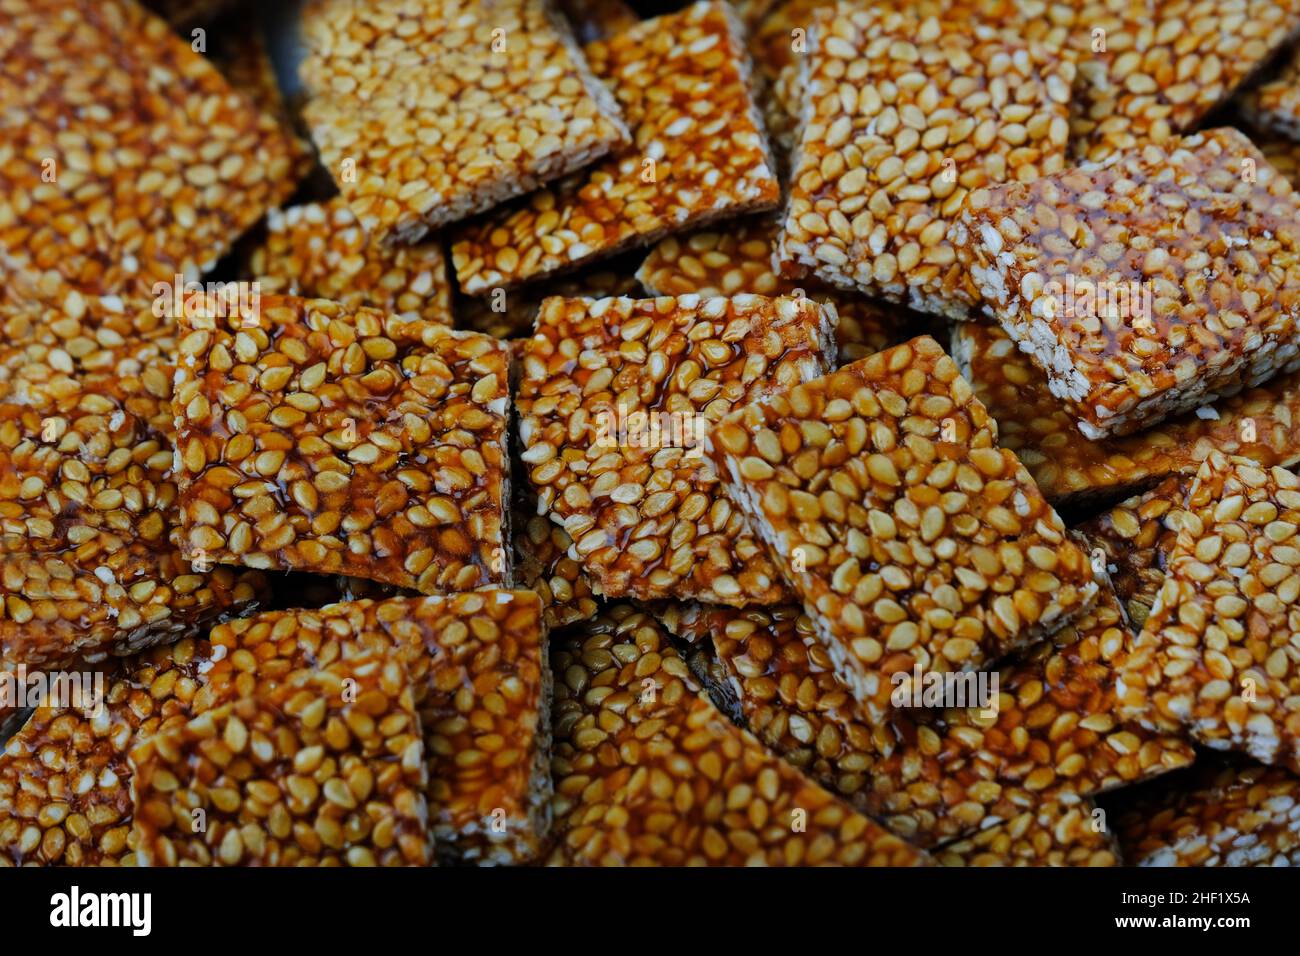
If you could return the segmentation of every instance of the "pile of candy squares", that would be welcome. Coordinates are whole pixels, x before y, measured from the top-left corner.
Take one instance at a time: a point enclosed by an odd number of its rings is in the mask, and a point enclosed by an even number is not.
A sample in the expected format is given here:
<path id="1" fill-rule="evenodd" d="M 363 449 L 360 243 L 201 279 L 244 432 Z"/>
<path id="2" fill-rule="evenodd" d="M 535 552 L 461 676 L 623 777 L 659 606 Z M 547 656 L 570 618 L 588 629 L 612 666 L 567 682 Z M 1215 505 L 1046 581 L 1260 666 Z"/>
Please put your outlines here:
<path id="1" fill-rule="evenodd" d="M 638 10 L 615 0 L 305 0 L 287 24 L 228 1 L 0 0 L 0 865 L 1277 865 L 1300 859 L 1300 458 L 1300 0 L 705 0 Z"/>

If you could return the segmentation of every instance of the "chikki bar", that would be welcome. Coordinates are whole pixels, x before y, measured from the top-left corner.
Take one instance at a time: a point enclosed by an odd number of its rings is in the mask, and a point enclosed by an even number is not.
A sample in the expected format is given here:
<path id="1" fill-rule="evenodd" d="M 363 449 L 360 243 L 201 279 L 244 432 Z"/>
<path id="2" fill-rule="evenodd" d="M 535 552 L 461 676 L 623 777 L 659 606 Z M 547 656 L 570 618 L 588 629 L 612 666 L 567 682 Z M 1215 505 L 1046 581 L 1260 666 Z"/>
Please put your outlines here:
<path id="1" fill-rule="evenodd" d="M 1045 496 L 1056 507 L 1081 507 L 1127 495 L 1177 473 L 1193 473 L 1212 450 L 1248 457 L 1266 465 L 1279 464 L 1288 467 L 1300 460 L 1300 373 L 1292 372 L 1171 418 L 1151 428 L 1130 435 L 1093 440 L 1084 437 L 1068 409 L 1051 394 L 1047 377 L 999 326 L 980 323 L 960 323 L 953 328 L 951 355 L 977 396 L 997 422 L 1000 445 L 1016 453 Z"/>
<path id="2" fill-rule="evenodd" d="M 187 551 L 212 561 L 261 568 L 352 575 L 422 591 L 461 590 L 509 580 L 507 420 L 509 413 L 508 352 L 502 343 L 477 333 L 457 332 L 431 322 L 288 296 L 266 296 L 252 314 L 201 310 L 181 320 L 180 365 L 173 405 L 178 425 L 179 503 Z"/>
<path id="3" fill-rule="evenodd" d="M 249 270 L 260 284 L 262 293 L 282 293 L 334 300 L 350 310 L 366 306 L 386 312 L 448 326 L 452 325 L 451 284 L 441 243 L 432 240 L 415 246 L 391 248 L 370 241 L 343 198 L 337 198 L 268 212 L 266 241 L 250 254 Z"/>
<path id="4" fill-rule="evenodd" d="M 0 172 L 0 300 L 60 304 L 70 292 L 150 298 L 155 282 L 171 282 L 178 273 L 191 280 L 213 265 L 267 209 L 282 202 L 293 189 L 291 145 L 274 122 L 230 87 L 214 67 L 163 21 L 131 0 L 4 0 L 0 16 L 6 27 L 5 52 L 0 64 L 0 101 L 6 104 L 0 128 L 5 151 Z"/>
<path id="5" fill-rule="evenodd" d="M 636 274 L 649 294 L 675 296 L 693 293 L 707 297 L 749 293 L 768 296 L 797 295 L 800 288 L 815 301 L 834 305 L 839 318 L 835 331 L 841 365 L 857 360 L 897 342 L 913 317 L 900 307 L 876 302 L 816 282 L 793 280 L 780 276 L 772 267 L 772 250 L 779 232 L 775 220 L 751 218 L 728 224 L 727 229 L 701 231 L 682 237 L 670 236 L 655 245 Z"/>
<path id="6" fill-rule="evenodd" d="M 615 605 L 594 621 L 579 626 L 559 638 L 551 654 L 556 683 L 553 715 L 556 839 L 548 864 L 598 866 L 647 865 L 818 865 L 889 866 L 927 864 L 929 857 L 857 812 L 767 750 L 750 734 L 736 727 L 701 694 L 684 661 L 653 618 L 626 605 Z"/>
<path id="7" fill-rule="evenodd" d="M 436 839 L 439 859 L 475 863 L 523 863 L 541 852 L 549 823 L 550 779 L 545 770 L 549 746 L 550 671 L 546 668 L 546 633 L 540 598 L 529 592 L 488 588 L 459 594 L 343 602 L 318 610 L 276 612 L 233 621 L 213 630 L 210 640 L 213 649 L 194 710 L 208 712 L 243 698 L 273 699 L 279 687 L 360 650 L 395 653 L 411 683 L 428 774 L 426 788 L 430 832 Z"/>
<path id="8" fill-rule="evenodd" d="M 1215 107 L 1227 101 L 1240 86 L 1253 78 L 1300 29 L 1300 4 L 1293 0 L 1231 0 L 1210 4 L 1195 0 L 1086 0 L 1072 5 L 1075 14 L 1066 45 L 1078 54 L 1079 78 L 1071 111 L 1071 154 L 1076 160 L 1098 160 L 1151 143 L 1162 146 L 1195 128 Z"/>
<path id="9" fill-rule="evenodd" d="M 554 629 L 591 618 L 597 613 L 598 605 L 592 583 L 578 560 L 569 555 L 574 542 L 565 529 L 537 511 L 537 499 L 525 475 L 517 481 L 512 506 L 514 510 L 512 521 L 516 583 L 538 594 L 544 604 L 544 616 L 548 627 Z"/>
<path id="10" fill-rule="evenodd" d="M 990 313 L 1045 374 L 1051 394 L 1067 406 L 1085 437 L 1096 439 L 1131 433 L 1300 366 L 1300 239 L 1295 226 L 1300 204 L 1292 188 L 1242 133 L 1223 127 L 1159 145 L 1150 143 L 1099 165 L 1089 165 L 1037 180 L 972 191 L 953 233 Z"/>
<path id="11" fill-rule="evenodd" d="M 693 296 L 646 299 L 548 299 L 538 317 L 537 334 L 526 345 L 517 403 L 520 419 L 521 457 L 538 498 L 538 512 L 563 526 L 573 542 L 571 553 L 604 596 L 707 601 L 726 604 L 772 603 L 786 593 L 780 567 L 768 558 L 740 511 L 728 500 L 703 452 L 702 433 L 735 406 L 825 373 L 833 348 L 834 311 L 805 299 L 743 296 L 708 298 Z"/>
<path id="12" fill-rule="evenodd" d="M 487 5 L 469 0 L 378 0 L 364 5 L 345 0 L 312 0 L 302 11 L 302 30 L 308 53 L 299 70 L 310 95 L 303 113 L 322 160 L 365 232 L 381 243 L 418 243 L 431 230 L 482 211 L 587 165 L 630 140 L 616 101 L 591 73 L 562 16 L 545 0 L 505 0 Z"/>
<path id="13" fill-rule="evenodd" d="M 501 338 L 511 338 L 530 335 L 544 300 L 553 296 L 576 298 L 641 297 L 644 291 L 635 273 L 637 263 L 625 257 L 606 260 L 578 273 L 540 282 L 518 290 L 500 290 L 481 298 L 463 297 L 458 304 L 457 327 L 466 328 Z"/>
<path id="14" fill-rule="evenodd" d="M 996 426 L 943 350 L 929 337 L 921 337 L 734 411 L 707 434 L 705 443 L 733 500 L 749 519 L 802 600 L 836 668 L 871 721 L 886 718 L 894 673 L 979 669 L 1010 652 L 1043 639 L 1086 611 L 1098 594 L 1086 553 L 1069 539 L 1062 523 L 1013 454 L 997 446 Z"/>
<path id="15" fill-rule="evenodd" d="M 949 228 L 970 193 L 1004 181 L 1031 181 L 1064 169 L 1073 63 L 1044 46 L 1026 44 L 996 33 L 983 34 L 964 21 L 933 17 L 918 20 L 906 14 L 862 6 L 842 5 L 821 9 L 814 17 L 803 76 L 804 118 L 777 255 L 781 269 L 958 319 L 968 318 L 978 303 L 978 295 L 948 236 Z"/>
<path id="16" fill-rule="evenodd" d="M 191 561 L 176 539 L 181 525 L 173 458 L 175 428 L 171 405 L 176 342 L 173 321 L 111 299 L 82 300 L 75 311 L 43 310 L 9 313 L 2 323 L 5 341 L 0 347 L 0 663 L 59 667 L 80 656 L 126 655 L 156 642 L 194 633 L 219 616 L 247 610 L 269 597 L 268 583 L 260 572 Z"/>
<path id="17" fill-rule="evenodd" d="M 1197 474 L 1177 523 L 1177 538 L 1168 558 L 1167 574 L 1132 652 L 1119 663 L 1118 700 L 1121 715 L 1153 729 L 1181 731 L 1208 748 L 1246 753 L 1260 762 L 1300 768 L 1300 670 L 1294 658 L 1296 605 L 1300 600 L 1300 553 L 1294 536 L 1300 519 L 1300 477 L 1280 467 L 1264 468 L 1249 460 L 1215 453 L 1208 457 Z"/>
<path id="18" fill-rule="evenodd" d="M 151 866 L 428 865 L 431 853 L 425 797 L 427 773 L 410 680 L 394 649 L 344 643 L 337 658 L 287 672 L 284 681 L 255 694 L 214 706 L 185 721 L 163 728 L 130 751 L 135 842 L 141 864 Z"/>
<path id="19" fill-rule="evenodd" d="M 452 241 L 452 257 L 459 284 L 466 293 L 477 295 L 535 280 L 659 239 L 666 234 L 730 215 L 775 208 L 780 192 L 762 128 L 748 85 L 748 61 L 741 29 L 725 2 L 712 0 L 651 20 L 585 48 L 594 71 L 611 87 L 633 132 L 633 144 L 586 171 L 469 226 Z"/>
<path id="20" fill-rule="evenodd" d="M 93 668 L 66 676 L 81 678 L 90 696 L 36 708 L 27 722 L 0 753 L 0 866 L 95 866 L 132 865 L 137 861 L 130 837 L 132 818 L 130 748 L 165 727 L 185 720 L 198 686 L 198 671 L 208 652 L 206 642 L 185 638 L 171 646 L 154 648 L 103 671 L 103 699 L 94 700 Z"/>

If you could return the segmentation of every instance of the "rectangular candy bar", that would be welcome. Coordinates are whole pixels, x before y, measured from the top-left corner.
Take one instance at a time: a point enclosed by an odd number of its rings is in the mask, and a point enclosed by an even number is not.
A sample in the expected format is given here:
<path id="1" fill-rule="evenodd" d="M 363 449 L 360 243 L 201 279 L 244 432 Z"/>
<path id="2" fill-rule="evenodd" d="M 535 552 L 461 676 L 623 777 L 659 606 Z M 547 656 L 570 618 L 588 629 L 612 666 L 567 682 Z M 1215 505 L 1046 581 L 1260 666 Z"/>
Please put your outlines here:
<path id="1" fill-rule="evenodd" d="M 686 665 L 654 618 L 627 605 L 614 605 L 594 621 L 578 626 L 555 645 L 551 665 L 558 678 L 553 712 L 556 839 L 548 864 L 598 866 L 650 865 L 775 866 L 828 865 L 871 866 L 925 865 L 929 856 L 891 834 L 770 753 L 752 735 L 736 727 L 701 694 Z"/>
<path id="2" fill-rule="evenodd" d="M 1194 472 L 1212 449 L 1245 456 L 1266 464 L 1289 466 L 1300 460 L 1300 373 L 1283 374 L 1260 385 L 1168 419 L 1153 428 L 1125 436 L 1091 440 L 1082 435 L 1069 411 L 1050 391 L 1047 377 L 1000 327 L 981 323 L 960 323 L 952 331 L 952 357 L 997 424 L 1000 444 L 1016 453 L 1045 496 L 1056 507 L 1078 507 L 1129 494 L 1176 473 Z"/>
<path id="3" fill-rule="evenodd" d="M 1246 753 L 1260 762 L 1300 767 L 1300 667 L 1294 659 L 1294 622 L 1300 597 L 1300 553 L 1294 536 L 1300 520 L 1300 477 L 1280 467 L 1262 468 L 1251 461 L 1214 452 L 1202 464 L 1177 522 L 1177 538 L 1168 559 L 1167 574 L 1133 651 L 1120 663 L 1118 685 L 1121 714 L 1154 729 L 1180 730 L 1205 747 Z"/>
<path id="4" fill-rule="evenodd" d="M 176 539 L 181 525 L 173 458 L 175 428 L 171 405 L 176 344 L 169 320 L 111 299 L 81 301 L 75 314 L 53 309 L 7 315 L 0 347 L 0 664 L 58 667 L 79 656 L 125 655 L 159 641 L 194 633 L 219 616 L 250 609 L 270 594 L 261 572 L 190 562 Z"/>
<path id="5" fill-rule="evenodd" d="M 970 192 L 995 183 L 1046 177 L 1064 168 L 1073 63 L 1042 46 L 1023 43 L 1005 35 L 977 30 L 964 20 L 932 17 L 920 21 L 907 14 L 845 3 L 817 11 L 804 60 L 802 130 L 776 259 L 783 269 L 957 319 L 967 318 L 978 302 L 977 294 L 948 237 L 949 227 Z"/>
<path id="6" fill-rule="evenodd" d="M 441 243 L 432 241 L 409 247 L 390 248 L 370 241 L 344 200 L 337 197 L 322 203 L 311 203 L 268 212 L 266 241 L 250 255 L 249 268 L 265 293 L 285 293 L 333 300 L 350 309 L 367 306 L 389 313 L 448 326 L 452 325 L 451 284 Z"/>
<path id="7" fill-rule="evenodd" d="M 633 131 L 634 143 L 589 170 L 468 227 L 453 241 L 452 256 L 459 284 L 467 294 L 478 295 L 532 281 L 655 240 L 668 233 L 738 213 L 775 208 L 780 191 L 748 84 L 748 60 L 742 42 L 743 32 L 725 3 L 713 0 L 646 22 L 585 48 L 594 71 L 611 87 Z"/>
<path id="8" fill-rule="evenodd" d="M 394 650 L 343 642 L 339 657 L 287 671 L 282 682 L 259 693 L 215 706 L 182 723 L 166 727 L 130 751 L 135 845 L 143 866 L 428 865 L 431 852 L 425 797 L 427 774 L 411 683 Z"/>
<path id="9" fill-rule="evenodd" d="M 1208 7 L 1191 0 L 1087 0 L 1061 6 L 1075 13 L 1066 44 L 1078 54 L 1080 79 L 1071 113 L 1071 152 L 1074 159 L 1098 161 L 1149 142 L 1166 147 L 1173 138 L 1194 129 L 1216 106 L 1229 100 L 1237 88 L 1251 79 L 1300 28 L 1300 3 L 1291 0 L 1237 0 Z"/>
<path id="10" fill-rule="evenodd" d="M 1291 186 L 1240 132 L 1219 128 L 1161 145 L 1149 144 L 1099 165 L 1089 165 L 1035 181 L 973 191 L 953 233 L 990 313 L 1046 375 L 1051 394 L 1066 405 L 1086 438 L 1096 439 L 1133 432 L 1300 366 L 1300 235 L 1295 224 L 1300 204 Z"/>
<path id="11" fill-rule="evenodd" d="M 440 860 L 492 864 L 525 862 L 540 853 L 549 823 L 550 778 L 548 774 L 550 673 L 546 666 L 546 634 L 540 598 L 529 592 L 489 588 L 463 594 L 343 602 L 322 609 L 276 612 L 233 621 L 211 632 L 212 662 L 203 669 L 204 684 L 195 700 L 196 712 L 212 710 L 242 698 L 270 699 L 300 671 L 315 669 L 348 655 L 354 647 L 395 652 L 411 682 L 428 773 L 426 790 L 430 825 Z"/>
<path id="12" fill-rule="evenodd" d="M 80 672 L 59 675 L 60 679 L 76 677 L 92 697 L 35 708 L 25 726 L 9 740 L 0 757 L 0 866 L 92 866 L 133 865 L 137 859 L 129 838 L 132 825 L 131 774 L 127 756 L 133 745 L 166 727 L 185 720 L 198 685 L 198 668 L 209 652 L 205 642 L 186 638 L 173 645 L 155 648 L 107 669 L 103 677 L 103 701 L 95 701 L 93 670 L 79 664 Z"/>
<path id="13" fill-rule="evenodd" d="M 839 317 L 835 332 L 840 364 L 856 361 L 897 342 L 913 317 L 904 309 L 843 292 L 813 280 L 801 282 L 782 277 L 772 269 L 772 250 L 779 232 L 776 221 L 765 217 L 737 220 L 722 230 L 697 232 L 683 237 L 667 237 L 654 247 L 636 274 L 650 295 L 683 295 L 692 293 L 707 297 L 750 293 L 768 296 L 797 295 L 804 288 L 811 299 L 833 305 Z"/>
<path id="14" fill-rule="evenodd" d="M 696 599 L 732 605 L 772 603 L 786 593 L 779 567 L 769 560 L 741 514 L 728 500 L 702 450 L 702 433 L 735 406 L 826 372 L 832 348 L 833 311 L 808 300 L 741 295 L 732 298 L 548 299 L 537 321 L 538 334 L 526 344 L 518 402 L 522 459 L 538 498 L 538 512 L 561 524 L 573 541 L 571 553 L 605 597 Z"/>
<path id="15" fill-rule="evenodd" d="M 455 332 L 433 322 L 287 296 L 265 296 L 257 313 L 219 316 L 205 310 L 182 318 L 179 379 L 173 404 L 177 420 L 180 503 L 185 542 L 190 553 L 212 561 L 265 569 L 291 569 L 357 576 L 425 592 L 468 589 L 509 580 L 507 418 L 509 411 L 508 352 L 502 343 L 477 333 Z"/>
<path id="16" fill-rule="evenodd" d="M 579 169 L 629 141 L 614 98 L 591 73 L 563 18 L 544 0 L 516 0 L 487 4 L 462 0 L 380 0 L 362 5 L 348 0 L 313 0 L 303 10 L 302 29 L 308 52 L 300 71 L 310 96 L 303 113 L 323 162 L 366 233 L 383 243 L 415 243 L 431 230 L 481 211 Z"/>
<path id="17" fill-rule="evenodd" d="M 5 105 L 5 159 L 0 164 L 0 290 L 0 300 L 59 304 L 73 290 L 86 295 L 113 293 L 136 299 L 152 298 L 154 283 L 171 283 L 178 273 L 191 280 L 213 266 L 243 232 L 294 189 L 291 145 L 273 120 L 232 89 L 210 63 L 160 19 L 129 0 L 31 0 L 7 9 L 0 99 Z"/>
<path id="18" fill-rule="evenodd" d="M 996 426 L 943 350 L 929 337 L 921 337 L 736 410 L 710 431 L 705 441 L 732 498 L 746 514 L 801 599 L 836 667 L 871 721 L 885 719 L 893 675 L 898 672 L 980 669 L 1009 652 L 1043 639 L 1088 609 L 1098 593 L 1085 552 L 1067 538 L 1064 525 L 1011 452 L 997 447 Z"/>

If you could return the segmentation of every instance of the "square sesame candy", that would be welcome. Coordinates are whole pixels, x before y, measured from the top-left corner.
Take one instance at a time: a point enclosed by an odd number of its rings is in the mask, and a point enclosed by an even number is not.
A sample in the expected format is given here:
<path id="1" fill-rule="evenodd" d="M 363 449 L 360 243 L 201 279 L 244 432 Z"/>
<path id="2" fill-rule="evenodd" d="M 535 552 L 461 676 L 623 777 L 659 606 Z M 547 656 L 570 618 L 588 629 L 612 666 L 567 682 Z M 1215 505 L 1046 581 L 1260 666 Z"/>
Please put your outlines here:
<path id="1" fill-rule="evenodd" d="M 1055 866 L 1112 867 L 1123 865 L 1116 836 L 1104 827 L 1104 818 L 1095 816 L 1099 811 L 1091 801 L 1069 804 L 1052 802 L 1018 814 L 1011 820 L 946 845 L 935 851 L 936 860 L 943 866 L 970 867 L 1022 867 Z"/>
<path id="2" fill-rule="evenodd" d="M 441 244 L 433 240 L 416 246 L 390 248 L 370 241 L 345 201 L 337 197 L 320 203 L 311 203 L 268 212 L 266 240 L 250 255 L 249 268 L 265 293 L 282 293 L 334 300 L 349 309 L 367 306 L 389 313 L 448 326 L 452 324 L 451 285 Z"/>
<path id="3" fill-rule="evenodd" d="M 1087 609 L 1098 594 L 1085 552 L 1067 538 L 1064 526 L 1013 454 L 996 446 L 996 427 L 952 362 L 931 338 L 921 337 L 735 411 L 707 434 L 706 445 L 732 498 L 747 515 L 804 604 L 836 668 L 871 720 L 883 719 L 889 704 L 891 675 L 898 671 L 975 669 L 1051 634 Z"/>
<path id="4" fill-rule="evenodd" d="M 769 747 L 831 790 L 911 842 L 927 847 L 1011 821 L 1051 800 L 1076 805 L 1091 795 L 1125 786 L 1189 764 L 1195 754 L 1185 742 L 1118 722 L 1113 715 L 1115 695 L 1111 661 L 1131 642 L 1116 598 L 1107 590 L 1097 604 L 1074 624 L 1000 669 L 996 713 L 984 713 L 979 706 L 930 712 L 894 708 L 885 722 L 869 722 L 833 669 L 830 656 L 817 639 L 812 621 L 796 607 L 710 612 L 708 622 L 729 695 L 737 701 L 744 724 Z"/>
<path id="5" fill-rule="evenodd" d="M 1210 404 L 1168 419 L 1154 427 L 1134 434 L 1094 441 L 1082 436 L 1070 412 L 1052 395 L 1046 376 L 999 326 L 977 323 L 961 323 L 952 330 L 952 356 L 978 397 L 998 424 L 999 445 L 1016 453 L 1050 503 L 1059 508 L 1085 506 L 1127 495 L 1171 475 L 1196 470 L 1212 449 L 1249 457 L 1263 464 L 1290 466 L 1300 459 L 1300 373 L 1285 374 Z"/>
<path id="6" fill-rule="evenodd" d="M 872 301 L 811 280 L 802 283 L 782 277 L 772 267 L 771 254 L 779 231 L 774 219 L 743 219 L 729 224 L 725 230 L 708 230 L 681 237 L 669 236 L 654 246 L 636 274 L 650 295 L 676 295 L 726 296 L 747 293 L 769 296 L 797 295 L 802 288 L 812 300 L 833 304 L 840 319 L 835 330 L 840 364 L 856 361 L 899 341 L 909 316 L 897 306 Z"/>
<path id="7" fill-rule="evenodd" d="M 990 313 L 1046 375 L 1051 393 L 1068 407 L 1084 436 L 1092 439 L 1127 434 L 1295 368 L 1300 347 L 1300 236 L 1296 225 L 1300 204 L 1291 186 L 1241 133 L 1226 127 L 1124 153 L 1101 165 L 1088 165 L 1036 181 L 977 190 L 970 195 L 953 233 Z"/>
<path id="8" fill-rule="evenodd" d="M 649 21 L 585 48 L 593 69 L 612 89 L 633 131 L 633 144 L 593 168 L 466 228 L 452 243 L 452 258 L 460 287 L 471 295 L 519 285 L 655 240 L 668 233 L 739 213 L 775 208 L 780 192 L 748 83 L 748 63 L 739 26 L 724 2 L 713 0 Z"/>
<path id="9" fill-rule="evenodd" d="M 365 5 L 346 0 L 314 0 L 303 11 L 303 32 L 308 51 L 300 72 L 310 95 L 303 113 L 323 162 L 366 232 L 382 242 L 415 243 L 432 230 L 481 211 L 579 169 L 629 141 L 616 101 L 591 73 L 565 22 L 546 0 L 507 0 L 489 5 L 465 0 L 379 0 Z"/>
<path id="10" fill-rule="evenodd" d="M 300 680 L 303 671 L 326 666 L 359 648 L 396 653 L 410 678 L 424 742 L 430 827 L 442 860 L 481 863 L 521 863 L 538 854 L 549 823 L 550 780 L 545 770 L 549 744 L 550 671 L 546 668 L 546 633 L 540 600 L 535 593 L 488 588 L 462 594 L 342 602 L 322 609 L 275 612 L 233 621 L 213 630 L 211 661 L 204 669 L 204 684 L 195 700 L 196 711 L 210 710 L 245 697 L 271 697 L 279 686 Z"/>
<path id="11" fill-rule="evenodd" d="M 1079 79 L 1071 112 L 1071 152 L 1074 159 L 1097 161 L 1148 142 L 1162 145 L 1190 130 L 1268 63 L 1269 59 L 1300 30 L 1300 4 L 1293 0 L 1228 0 L 1210 3 L 1204 0 L 1085 0 L 1074 5 L 1076 16 L 1066 44 L 1078 53 Z"/>
<path id="12" fill-rule="evenodd" d="M 173 405 L 177 417 L 180 500 L 184 538 L 190 552 L 218 562 L 356 576 L 424 592 L 467 589 L 508 580 L 510 572 L 507 535 L 508 465 L 506 446 L 509 359 L 505 346 L 491 338 L 362 308 L 353 311 L 328 301 L 266 295 L 257 314 L 216 317 L 205 311 L 181 320 L 180 374 Z"/>
<path id="13" fill-rule="evenodd" d="M 1119 665 L 1119 702 L 1123 715 L 1154 729 L 1180 730 L 1208 748 L 1246 752 L 1261 762 L 1300 767 L 1300 669 L 1295 662 L 1293 643 L 1300 600 L 1300 552 L 1293 539 L 1300 516 L 1300 477 L 1280 467 L 1264 468 L 1251 461 L 1214 452 L 1203 463 L 1177 521 L 1177 538 L 1168 558 L 1167 574 L 1132 652 Z"/>
<path id="14" fill-rule="evenodd" d="M 1027 45 L 997 34 L 983 34 L 961 21 L 932 17 L 920 21 L 901 13 L 850 5 L 823 8 L 815 17 L 803 76 L 804 118 L 777 256 L 783 270 L 810 273 L 825 281 L 958 319 L 968 318 L 979 299 L 948 238 L 948 228 L 970 192 L 993 183 L 1036 179 L 1064 168 L 1073 64 L 1043 47 Z"/>
<path id="15" fill-rule="evenodd" d="M 347 644 L 337 659 L 289 672 L 284 682 L 258 694 L 215 706 L 185 722 L 165 727 L 130 751 L 135 847 L 143 866 L 428 865 L 431 852 L 424 793 L 427 779 L 420 728 L 410 680 L 393 650 Z"/>
<path id="16" fill-rule="evenodd" d="M 125 655 L 159 641 L 191 633 L 221 615 L 248 609 L 269 595 L 267 581 L 258 571 L 189 563 L 178 540 L 180 525 L 173 457 L 175 429 L 171 406 L 175 338 L 164 322 L 145 310 L 112 311 L 93 299 L 78 316 L 54 310 L 9 314 L 4 320 L 5 344 L 0 345 L 0 662 L 58 667 L 77 656 Z"/>
<path id="17" fill-rule="evenodd" d="M 129 839 L 132 824 L 131 777 L 127 756 L 132 745 L 163 727 L 183 720 L 197 687 L 197 669 L 206 652 L 206 644 L 187 638 L 169 646 L 155 648 L 128 659 L 105 674 L 102 706 L 39 707 L 0 753 L 0 866 L 44 865 L 89 866 L 132 865 L 136 859 Z"/>
<path id="18" fill-rule="evenodd" d="M 702 693 L 666 634 L 649 614 L 618 604 L 596 619 L 565 634 L 554 646 L 551 666 L 557 677 L 553 714 L 556 839 L 548 864 L 599 866 L 646 865 L 821 865 L 890 866 L 927 864 L 930 858 L 847 805 L 764 748 L 752 735 L 734 726 Z"/>
<path id="19" fill-rule="evenodd" d="M 701 449 L 700 434 L 738 404 L 824 373 L 831 363 L 833 312 L 808 300 L 741 295 L 730 298 L 550 299 L 543 303 L 535 337 L 526 343 L 517 403 L 520 419 L 521 457 L 538 498 L 538 513 L 563 526 L 574 543 L 571 552 L 603 596 L 707 601 L 734 605 L 773 603 L 786 593 L 779 567 L 769 560 L 741 514 L 728 500 Z"/>
<path id="20" fill-rule="evenodd" d="M 4 57 L 0 64 L 0 100 L 6 104 L 0 130 L 5 149 L 0 172 L 0 297 L 13 302 L 59 302 L 68 290 L 149 298 L 153 284 L 182 274 L 191 279 L 212 266 L 266 210 L 284 200 L 293 189 L 291 145 L 272 120 L 231 89 L 217 70 L 158 18 L 127 0 L 7 0 L 0 15 L 7 27 Z"/>
<path id="21" fill-rule="evenodd" d="M 1132 799 L 1119 798 L 1116 831 L 1126 859 L 1132 866 L 1244 867 L 1249 866 L 1300 866 L 1300 779 L 1282 769 L 1234 763 L 1225 765 L 1211 763 L 1190 779 L 1179 779 L 1176 785 L 1159 786 Z"/>

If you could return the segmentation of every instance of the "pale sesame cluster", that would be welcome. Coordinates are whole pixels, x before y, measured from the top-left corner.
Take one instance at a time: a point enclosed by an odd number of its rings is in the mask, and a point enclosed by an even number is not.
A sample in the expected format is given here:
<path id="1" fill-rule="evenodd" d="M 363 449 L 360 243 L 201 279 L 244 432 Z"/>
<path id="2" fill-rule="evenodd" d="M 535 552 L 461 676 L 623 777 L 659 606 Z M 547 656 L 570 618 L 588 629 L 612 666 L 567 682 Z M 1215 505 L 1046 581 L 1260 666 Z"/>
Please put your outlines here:
<path id="1" fill-rule="evenodd" d="M 0 0 L 0 866 L 1244 866 L 1300 863 L 1300 221 L 1300 0 L 319 0 L 264 6 L 230 0 Z"/>

